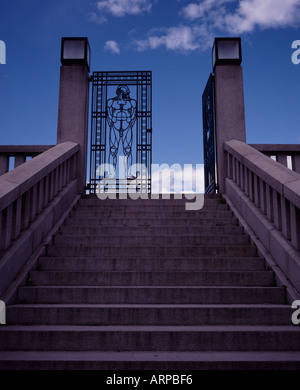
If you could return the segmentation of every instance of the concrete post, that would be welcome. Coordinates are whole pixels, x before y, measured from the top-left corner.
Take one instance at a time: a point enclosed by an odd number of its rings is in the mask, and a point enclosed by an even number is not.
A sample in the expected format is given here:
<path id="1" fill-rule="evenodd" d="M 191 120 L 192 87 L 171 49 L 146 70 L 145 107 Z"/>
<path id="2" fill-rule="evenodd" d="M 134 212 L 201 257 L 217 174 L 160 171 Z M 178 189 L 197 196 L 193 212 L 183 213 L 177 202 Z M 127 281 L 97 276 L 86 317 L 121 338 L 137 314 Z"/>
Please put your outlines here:
<path id="1" fill-rule="evenodd" d="M 59 106 L 58 115 L 57 144 L 69 141 L 75 142 L 80 145 L 79 157 L 77 161 L 77 168 L 78 189 L 79 193 L 84 193 L 84 188 L 86 184 L 87 150 L 88 126 L 89 98 L 89 68 L 87 64 L 80 64 L 75 61 L 73 65 L 69 60 L 67 65 L 62 65 L 60 71 Z"/>
<path id="2" fill-rule="evenodd" d="M 9 170 L 9 156 L 5 155 L 0 155 L 0 176 L 8 172 Z"/>
<path id="3" fill-rule="evenodd" d="M 15 158 L 14 168 L 16 168 L 26 162 L 26 155 L 16 155 Z"/>
<path id="4" fill-rule="evenodd" d="M 216 65 L 214 72 L 215 76 L 215 104 L 216 126 L 216 141 L 217 165 L 218 185 L 220 193 L 225 193 L 225 187 L 226 165 L 224 150 L 224 142 L 231 140 L 238 140 L 246 143 L 245 112 L 244 103 L 243 76 L 242 67 L 238 65 L 223 64 L 225 65 Z"/>

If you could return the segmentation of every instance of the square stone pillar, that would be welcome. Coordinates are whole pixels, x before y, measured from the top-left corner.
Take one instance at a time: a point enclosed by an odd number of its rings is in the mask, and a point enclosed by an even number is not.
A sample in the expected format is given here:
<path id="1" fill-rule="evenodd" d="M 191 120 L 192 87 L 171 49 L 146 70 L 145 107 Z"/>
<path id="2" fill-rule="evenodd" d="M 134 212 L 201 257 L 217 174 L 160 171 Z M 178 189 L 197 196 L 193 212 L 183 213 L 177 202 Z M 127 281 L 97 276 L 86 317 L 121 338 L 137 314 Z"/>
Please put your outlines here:
<path id="1" fill-rule="evenodd" d="M 86 185 L 87 155 L 88 131 L 89 97 L 89 58 L 84 58 L 89 52 L 88 42 L 86 38 L 62 38 L 62 65 L 60 70 L 59 105 L 58 116 L 57 143 L 62 143 L 68 141 L 77 142 L 80 146 L 79 156 L 76 169 L 77 170 L 78 188 L 79 193 L 84 193 L 84 189 Z"/>
<path id="2" fill-rule="evenodd" d="M 220 193 L 225 193 L 226 164 L 224 149 L 224 142 L 231 140 L 238 140 L 246 143 L 245 115 L 244 98 L 242 62 L 242 47 L 241 38 L 231 37 L 225 38 L 215 38 L 212 53 L 212 57 L 215 85 L 215 140 L 218 189 Z"/>
<path id="3" fill-rule="evenodd" d="M 215 108 L 216 130 L 216 141 L 217 175 L 218 185 L 220 193 L 225 193 L 225 187 L 226 165 L 224 149 L 224 142 L 231 140 L 238 140 L 246 143 L 245 111 L 244 102 L 243 75 L 242 67 L 239 65 L 227 65 L 217 65 L 214 70 L 215 80 Z"/>

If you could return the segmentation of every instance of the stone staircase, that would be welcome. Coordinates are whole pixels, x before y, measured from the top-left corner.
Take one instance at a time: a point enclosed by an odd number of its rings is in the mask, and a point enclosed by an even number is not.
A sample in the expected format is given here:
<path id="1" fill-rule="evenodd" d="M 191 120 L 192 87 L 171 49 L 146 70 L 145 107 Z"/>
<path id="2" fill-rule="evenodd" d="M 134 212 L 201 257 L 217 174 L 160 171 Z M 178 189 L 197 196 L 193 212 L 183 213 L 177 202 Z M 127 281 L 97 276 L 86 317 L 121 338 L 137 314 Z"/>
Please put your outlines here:
<path id="1" fill-rule="evenodd" d="M 185 211 L 185 200 L 111 200 L 101 201 L 92 196 L 83 196 L 49 246 L 45 257 L 40 258 L 36 267 L 28 276 L 27 285 L 18 288 L 17 304 L 7 306 L 7 326 L 0 326 L 0 369 L 82 369 L 115 370 L 163 369 L 167 370 L 206 369 L 300 369 L 300 328 L 291 324 L 292 311 L 286 300 L 285 288 L 276 286 L 274 274 L 266 265 L 223 199 L 217 195 L 206 196 L 204 209 L 196 212 Z"/>

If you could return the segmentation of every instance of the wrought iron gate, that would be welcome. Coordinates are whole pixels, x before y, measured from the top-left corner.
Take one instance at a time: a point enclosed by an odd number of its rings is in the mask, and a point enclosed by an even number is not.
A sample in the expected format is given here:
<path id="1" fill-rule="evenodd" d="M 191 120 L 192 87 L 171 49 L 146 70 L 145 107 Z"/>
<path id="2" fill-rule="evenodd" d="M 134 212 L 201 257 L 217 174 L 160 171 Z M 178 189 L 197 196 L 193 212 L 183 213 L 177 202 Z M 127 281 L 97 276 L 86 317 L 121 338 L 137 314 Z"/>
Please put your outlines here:
<path id="1" fill-rule="evenodd" d="M 152 72 L 148 71 L 131 72 L 94 72 L 92 76 L 92 113 L 90 159 L 90 183 L 89 188 L 91 193 L 98 191 L 121 191 L 151 193 L 152 136 Z"/>
<path id="2" fill-rule="evenodd" d="M 216 171 L 216 164 L 215 141 L 215 123 L 214 100 L 214 77 L 211 73 L 202 97 L 203 115 L 203 133 L 204 159 L 205 191 L 207 193 L 215 193 L 217 188 Z"/>

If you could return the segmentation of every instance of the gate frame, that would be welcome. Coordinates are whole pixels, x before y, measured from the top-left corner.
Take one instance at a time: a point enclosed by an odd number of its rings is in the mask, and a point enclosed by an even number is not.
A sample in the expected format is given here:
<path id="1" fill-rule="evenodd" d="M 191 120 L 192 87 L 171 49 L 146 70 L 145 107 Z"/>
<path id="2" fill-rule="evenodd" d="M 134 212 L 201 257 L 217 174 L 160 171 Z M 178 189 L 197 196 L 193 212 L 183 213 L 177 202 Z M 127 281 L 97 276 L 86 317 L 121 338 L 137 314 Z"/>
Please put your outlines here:
<path id="1" fill-rule="evenodd" d="M 100 71 L 94 72 L 90 79 L 92 83 L 91 127 L 90 160 L 90 172 L 89 189 L 90 193 L 96 193 L 97 186 L 103 178 L 97 176 L 96 172 L 98 167 L 108 163 L 107 148 L 108 141 L 107 106 L 107 102 L 110 97 L 107 95 L 108 87 L 114 86 L 125 85 L 136 88 L 136 100 L 137 102 L 135 132 L 136 142 L 136 155 L 134 164 L 143 164 L 147 169 L 147 171 L 142 170 L 141 176 L 138 180 L 139 184 L 134 192 L 151 193 L 151 188 L 152 144 L 152 71 Z M 124 188 L 124 182 L 117 178 L 114 182 L 116 183 L 116 192 Z M 127 190 L 132 189 L 132 186 L 127 186 Z"/>
<path id="2" fill-rule="evenodd" d="M 217 176 L 216 146 L 216 131 L 215 108 L 215 79 L 213 74 L 211 73 L 207 82 L 202 98 L 203 122 L 203 137 L 204 159 L 205 192 L 207 194 L 211 194 L 216 193 L 218 189 Z"/>

